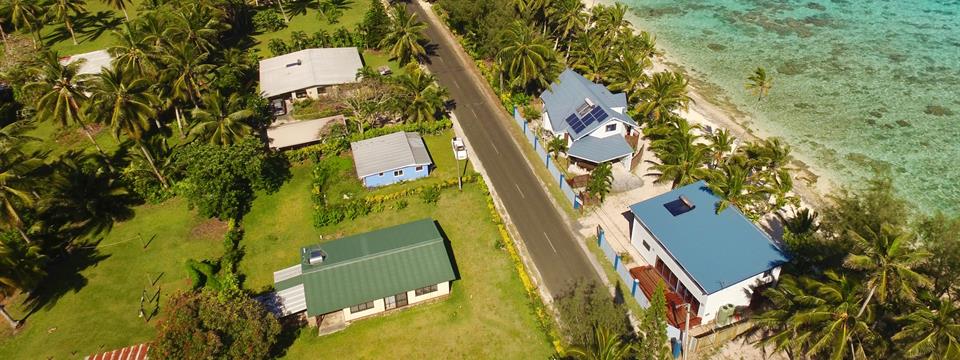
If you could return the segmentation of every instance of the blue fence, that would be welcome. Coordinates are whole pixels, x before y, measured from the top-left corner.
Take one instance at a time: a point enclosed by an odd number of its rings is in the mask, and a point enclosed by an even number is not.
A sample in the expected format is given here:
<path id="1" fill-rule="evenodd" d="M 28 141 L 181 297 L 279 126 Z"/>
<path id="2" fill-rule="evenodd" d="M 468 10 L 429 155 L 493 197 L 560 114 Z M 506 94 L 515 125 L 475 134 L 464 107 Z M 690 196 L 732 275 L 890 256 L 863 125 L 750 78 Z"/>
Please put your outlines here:
<path id="1" fill-rule="evenodd" d="M 566 182 L 563 174 L 556 166 L 553 160 L 546 151 L 545 146 L 529 127 L 527 121 L 520 115 L 519 111 L 516 107 L 514 110 L 514 118 L 518 125 L 522 130 L 527 141 L 531 144 L 538 155 L 544 162 L 549 172 L 557 182 L 562 192 L 566 196 L 567 200 L 571 202 L 574 209 L 578 209 L 582 206 L 582 201 L 573 189 Z"/>
<path id="2" fill-rule="evenodd" d="M 630 295 L 638 302 L 641 307 L 648 308 L 650 305 L 649 301 L 639 287 L 639 282 L 629 273 L 629 269 L 621 261 L 621 257 L 611 246 L 605 238 L 605 234 L 603 229 L 598 226 L 597 233 L 597 242 L 605 257 L 609 260 L 620 279 L 630 291 Z"/>

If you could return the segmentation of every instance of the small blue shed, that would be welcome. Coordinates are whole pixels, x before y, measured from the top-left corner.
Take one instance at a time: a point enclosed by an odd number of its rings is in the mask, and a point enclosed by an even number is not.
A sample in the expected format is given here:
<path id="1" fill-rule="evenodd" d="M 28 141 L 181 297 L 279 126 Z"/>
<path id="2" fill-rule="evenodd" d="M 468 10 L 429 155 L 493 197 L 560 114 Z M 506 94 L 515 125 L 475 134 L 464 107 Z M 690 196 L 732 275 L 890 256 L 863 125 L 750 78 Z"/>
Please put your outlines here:
<path id="1" fill-rule="evenodd" d="M 366 187 L 374 187 L 392 184 L 398 182 L 426 177 L 429 173 L 433 164 L 424 142 L 419 134 L 410 132 L 398 132 L 352 143 L 351 146 L 358 177 Z"/>

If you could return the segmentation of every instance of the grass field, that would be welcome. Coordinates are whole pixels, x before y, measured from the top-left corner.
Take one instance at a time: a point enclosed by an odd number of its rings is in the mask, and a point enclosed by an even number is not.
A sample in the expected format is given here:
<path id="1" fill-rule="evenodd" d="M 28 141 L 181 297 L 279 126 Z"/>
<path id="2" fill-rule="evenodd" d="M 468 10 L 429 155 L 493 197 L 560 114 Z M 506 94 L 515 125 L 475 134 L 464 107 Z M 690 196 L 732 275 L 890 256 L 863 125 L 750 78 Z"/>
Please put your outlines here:
<path id="1" fill-rule="evenodd" d="M 103 238 L 95 253 L 85 256 L 75 255 L 69 264 L 60 264 L 51 269 L 49 279 L 38 293 L 50 299 L 45 305 L 28 317 L 24 326 L 14 338 L 7 333 L 0 337 L 0 359 L 12 359 L 81 358 L 100 349 L 110 349 L 152 340 L 156 318 L 147 323 L 138 317 L 140 298 L 144 289 L 150 298 L 160 290 L 160 312 L 169 295 L 190 285 L 184 264 L 188 258 L 211 258 L 220 256 L 224 227 L 196 216 L 183 202 L 175 199 L 159 206 L 140 206 L 132 220 L 117 224 L 111 232 Z M 26 314 L 22 306 L 13 306 L 9 309 L 15 318 L 22 319 Z M 156 307 L 149 302 L 143 307 L 148 314 Z M 21 299 L 13 299 L 13 304 L 21 305 Z M 1 331 L 8 331 L 4 325 Z"/>
<path id="2" fill-rule="evenodd" d="M 314 9 L 316 1 L 302 1 L 285 3 L 284 7 L 290 20 L 286 28 L 271 33 L 258 34 L 254 36 L 255 44 L 254 49 L 263 57 L 272 56 L 267 49 L 267 43 L 272 39 L 280 39 L 289 43 L 290 35 L 296 31 L 302 31 L 309 36 L 318 31 L 323 30 L 332 33 L 342 27 L 352 32 L 362 20 L 364 15 L 370 7 L 370 0 L 347 0 L 341 16 L 336 23 L 331 24 L 325 19 L 320 19 L 318 11 Z M 272 7 L 275 11 L 279 12 L 278 8 Z"/>

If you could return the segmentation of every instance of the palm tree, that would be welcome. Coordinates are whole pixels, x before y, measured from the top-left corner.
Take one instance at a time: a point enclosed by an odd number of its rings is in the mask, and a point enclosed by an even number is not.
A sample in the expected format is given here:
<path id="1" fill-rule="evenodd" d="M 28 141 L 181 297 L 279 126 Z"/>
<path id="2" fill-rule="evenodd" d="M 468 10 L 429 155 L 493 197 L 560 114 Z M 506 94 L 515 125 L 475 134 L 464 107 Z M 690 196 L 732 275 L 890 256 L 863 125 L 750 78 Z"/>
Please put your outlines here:
<path id="1" fill-rule="evenodd" d="M 20 152 L 22 149 L 22 144 L 27 141 L 39 140 L 36 138 L 25 134 L 35 128 L 35 127 L 31 121 L 27 120 L 19 120 L 0 128 L 0 153 L 13 152 Z"/>
<path id="2" fill-rule="evenodd" d="M 818 213 L 806 208 L 801 209 L 797 210 L 793 216 L 788 218 L 781 213 L 777 213 L 778 217 L 786 230 L 793 234 L 799 235 L 813 233 L 819 230 L 819 225 L 817 222 Z"/>
<path id="3" fill-rule="evenodd" d="M 633 351 L 633 346 L 626 344 L 617 336 L 604 328 L 596 328 L 594 334 L 595 340 L 595 344 L 593 348 L 589 349 L 574 347 L 569 350 L 568 354 L 577 359 L 590 360 L 618 360 L 627 359 L 631 351 Z"/>
<path id="4" fill-rule="evenodd" d="M 550 141 L 547 144 L 547 149 L 549 153 L 553 154 L 555 160 L 559 159 L 559 153 L 565 153 L 568 149 L 568 143 L 565 137 L 551 137 Z"/>
<path id="5" fill-rule="evenodd" d="M 210 53 L 199 51 L 193 44 L 186 43 L 170 46 L 161 57 L 161 62 L 166 66 L 161 75 L 171 87 L 171 96 L 188 99 L 196 107 L 200 106 L 201 90 L 207 87 L 206 78 L 214 68 L 214 65 L 205 63 Z"/>
<path id="6" fill-rule="evenodd" d="M 78 151 L 69 151 L 60 156 L 56 164 L 54 175 L 51 182 L 50 193 L 40 203 L 38 207 L 43 215 L 42 226 L 68 236 L 98 235 L 110 230 L 116 222 L 128 219 L 133 216 L 134 197 L 129 193 L 117 176 L 100 171 L 101 160 L 96 155 L 83 153 Z"/>
<path id="7" fill-rule="evenodd" d="M 159 102 L 156 96 L 150 92 L 150 81 L 124 69 L 103 69 L 93 89 L 93 99 L 98 111 L 107 115 L 108 119 L 107 123 L 112 127 L 114 137 L 119 139 L 121 132 L 137 144 L 158 179 L 164 188 L 168 187 L 167 179 L 157 169 L 153 158 L 144 143 L 144 135 L 150 128 L 150 118 L 155 115 L 153 105 Z"/>
<path id="8" fill-rule="evenodd" d="M 768 94 L 772 86 L 772 78 L 768 77 L 764 68 L 758 67 L 748 78 L 748 82 L 745 87 L 758 97 L 758 101 Z"/>
<path id="9" fill-rule="evenodd" d="M 433 121 L 444 106 L 445 100 L 448 95 L 446 89 L 440 87 L 437 83 L 435 76 L 422 71 L 416 64 L 408 64 L 404 69 L 405 74 L 396 77 L 395 82 L 399 91 L 398 95 L 400 99 L 398 104 L 407 121 L 419 123 L 423 121 Z"/>
<path id="10" fill-rule="evenodd" d="M 421 32 L 428 27 L 424 23 L 417 20 L 417 16 L 411 13 L 407 13 L 402 4 L 397 4 L 390 8 L 390 23 L 389 30 L 380 44 L 380 48 L 389 48 L 389 52 L 393 59 L 397 59 L 400 64 L 404 65 L 412 61 L 421 59 L 426 56 L 426 50 L 422 44 L 425 39 Z"/>
<path id="11" fill-rule="evenodd" d="M 219 10 L 215 10 L 200 4 L 189 4 L 178 9 L 174 14 L 172 23 L 163 33 L 164 37 L 170 41 L 176 43 L 188 43 L 205 52 L 209 52 L 218 46 L 217 39 L 221 32 L 230 26 L 221 22 L 219 16 Z"/>
<path id="12" fill-rule="evenodd" d="M 542 37 L 528 26 L 520 21 L 515 21 L 504 37 L 504 45 L 497 55 L 497 60 L 502 64 L 504 72 L 510 77 L 511 83 L 516 87 L 528 89 L 532 86 L 546 86 L 549 82 L 548 70 L 555 61 L 556 57 Z"/>
<path id="13" fill-rule="evenodd" d="M 639 96 L 640 91 L 648 80 L 645 70 L 652 66 L 651 60 L 646 57 L 640 57 L 633 53 L 620 54 L 611 71 L 610 78 L 611 82 L 610 86 L 611 90 L 620 91 L 625 92 L 629 101 L 635 103 L 640 101 Z"/>
<path id="14" fill-rule="evenodd" d="M 575 34 L 586 28 L 586 17 L 584 11 L 584 4 L 582 1 L 568 0 L 556 2 L 552 4 L 553 8 L 549 22 L 553 24 L 555 40 L 554 49 L 556 51 L 561 42 L 565 44 L 571 42 Z"/>
<path id="15" fill-rule="evenodd" d="M 126 9 L 126 0 L 100 0 L 105 4 L 111 6 L 117 9 L 122 11 L 124 15 L 126 21 L 129 21 L 129 16 Z"/>
<path id="16" fill-rule="evenodd" d="M 10 297 L 18 291 L 24 292 L 35 288 L 46 275 L 45 266 L 47 258 L 43 253 L 39 245 L 4 237 L 0 237 L 0 294 L 4 297 Z M 17 328 L 21 322 L 13 320 L 3 305 L 0 305 L 0 313 L 12 328 Z"/>
<path id="17" fill-rule="evenodd" d="M 781 276 L 777 286 L 764 292 L 765 297 L 773 304 L 772 308 L 754 316 L 753 320 L 762 337 L 759 346 L 773 345 L 776 350 L 787 352 L 792 358 L 801 355 L 811 358 L 828 358 L 834 360 L 842 360 L 849 351 L 850 357 L 855 359 L 864 354 L 864 344 L 877 341 L 877 335 L 872 328 L 874 317 L 873 311 L 857 311 L 862 300 L 861 284 L 828 270 L 825 274 L 825 281 L 804 277 L 798 278 L 788 275 Z"/>
<path id="18" fill-rule="evenodd" d="M 596 196 L 601 203 L 605 200 L 606 195 L 611 191 L 614 178 L 612 172 L 612 166 L 608 161 L 597 165 L 598 166 L 592 170 L 590 180 L 587 186 L 587 191 L 592 195 Z"/>
<path id="19" fill-rule="evenodd" d="M 107 49 L 113 58 L 113 66 L 117 68 L 123 68 L 144 76 L 153 75 L 156 71 L 156 67 L 157 57 L 155 51 L 155 42 L 145 36 L 127 23 L 121 30 L 113 30 L 114 37 L 118 40 L 118 44 L 112 46 Z"/>
<path id="20" fill-rule="evenodd" d="M 0 156 L 0 227 L 17 230 L 25 241 L 29 243 L 31 241 L 23 227 L 24 223 L 19 213 L 23 207 L 31 207 L 34 203 L 34 196 L 30 193 L 33 183 L 27 176 L 39 168 L 43 163 L 41 159 L 15 151 L 5 151 Z"/>
<path id="21" fill-rule="evenodd" d="M 745 154 L 760 167 L 763 167 L 772 170 L 777 170 L 781 169 L 789 163 L 791 149 L 789 145 L 784 143 L 779 137 L 770 137 L 757 142 L 753 142 L 747 145 L 744 149 Z"/>
<path id="22" fill-rule="evenodd" d="M 56 121 L 60 126 L 64 127 L 71 123 L 78 124 L 88 139 L 96 148 L 99 153 L 103 154 L 103 150 L 94 138 L 88 126 L 85 115 L 81 108 L 86 101 L 90 76 L 79 74 L 80 60 L 64 65 L 59 62 L 59 55 L 55 52 L 48 51 L 41 53 L 38 66 L 32 69 L 34 73 L 34 80 L 25 85 L 24 91 L 40 94 L 35 103 L 38 118 Z"/>
<path id="23" fill-rule="evenodd" d="M 609 48 L 598 48 L 591 47 L 584 49 L 578 49 L 574 54 L 572 67 L 587 79 L 596 83 L 606 83 L 608 76 L 607 74 L 612 58 Z"/>
<path id="24" fill-rule="evenodd" d="M 925 262 L 930 254 L 924 250 L 911 248 L 910 244 L 913 237 L 910 233 L 893 227 L 887 224 L 883 224 L 879 233 L 869 229 L 865 230 L 869 237 L 865 238 L 855 231 L 847 231 L 855 249 L 844 259 L 844 266 L 865 273 L 869 290 L 867 297 L 863 304 L 864 309 L 875 295 L 880 303 L 885 303 L 890 296 L 910 301 L 915 299 L 916 289 L 932 287 L 932 281 L 922 274 L 918 273 L 914 269 Z"/>
<path id="25" fill-rule="evenodd" d="M 73 17 L 85 12 L 85 0 L 55 0 L 48 5 L 47 13 L 52 19 L 63 22 L 71 36 L 74 45 L 78 44 L 73 26 Z"/>
<path id="26" fill-rule="evenodd" d="M 28 0 L 5 0 L 0 10 L 0 14 L 4 14 L 7 19 L 14 25 L 15 30 L 26 30 L 33 31 L 37 37 L 33 40 L 35 47 L 39 47 L 38 41 L 39 37 L 39 26 L 38 21 L 42 10 L 34 1 Z"/>
<path id="27" fill-rule="evenodd" d="M 687 81 L 682 74 L 670 72 L 661 72 L 656 74 L 651 78 L 648 86 L 639 91 L 639 97 L 642 101 L 637 106 L 637 111 L 648 119 L 656 123 L 660 123 L 662 119 L 666 118 L 667 114 L 677 110 L 686 110 L 689 103 L 692 101 L 687 92 Z"/>
<path id="28" fill-rule="evenodd" d="M 736 138 L 726 129 L 719 129 L 711 133 L 709 137 L 708 136 L 710 150 L 712 154 L 712 162 L 711 166 L 715 168 L 720 166 L 724 161 L 728 154 L 732 153 Z"/>
<path id="29" fill-rule="evenodd" d="M 710 160 L 707 146 L 697 143 L 699 136 L 692 132 L 698 126 L 690 126 L 686 120 L 680 119 L 673 125 L 665 125 L 673 128 L 666 138 L 655 140 L 651 143 L 651 147 L 660 159 L 659 163 L 651 160 L 647 160 L 656 172 L 647 175 L 656 177 L 655 183 L 671 182 L 673 188 L 693 183 L 708 176 L 709 172 L 704 166 Z"/>
<path id="30" fill-rule="evenodd" d="M 204 98 L 204 108 L 195 108 L 192 113 L 193 119 L 197 122 L 191 130 L 190 135 L 215 144 L 224 145 L 230 145 L 250 135 L 252 127 L 247 122 L 255 115 L 252 110 L 242 108 L 241 97 L 235 92 L 225 99 L 219 92 L 212 92 Z"/>
<path id="31" fill-rule="evenodd" d="M 747 170 L 736 164 L 727 164 L 721 168 L 720 172 L 712 178 L 708 185 L 710 189 L 720 200 L 715 206 L 716 213 L 719 214 L 724 210 L 731 205 L 746 213 L 751 208 L 758 197 L 755 188 L 747 181 L 748 177 Z"/>
<path id="32" fill-rule="evenodd" d="M 960 359 L 960 310 L 952 300 L 936 298 L 931 300 L 932 309 L 926 307 L 916 310 L 909 314 L 898 317 L 897 320 L 905 324 L 891 339 L 902 346 L 904 355 L 910 358 L 932 360 Z"/>

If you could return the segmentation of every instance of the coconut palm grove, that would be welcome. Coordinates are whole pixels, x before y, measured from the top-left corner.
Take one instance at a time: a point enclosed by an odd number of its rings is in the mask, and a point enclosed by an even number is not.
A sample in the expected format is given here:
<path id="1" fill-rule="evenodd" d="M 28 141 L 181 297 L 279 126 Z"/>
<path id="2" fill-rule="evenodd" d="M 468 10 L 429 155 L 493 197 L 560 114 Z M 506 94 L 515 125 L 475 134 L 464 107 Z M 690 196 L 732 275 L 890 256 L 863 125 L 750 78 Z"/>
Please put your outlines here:
<path id="1" fill-rule="evenodd" d="M 791 151 L 791 142 L 711 120 L 701 82 L 686 69 L 669 64 L 653 30 L 634 25 L 626 2 L 579 0 L 0 0 L 0 316 L 0 359 L 130 358 L 177 359 L 367 358 L 410 357 L 453 359 L 960 359 L 960 216 L 918 207 L 897 193 L 891 168 L 877 167 L 871 180 L 825 190 Z M 741 283 L 722 311 L 699 306 L 716 286 L 697 282 L 686 255 L 661 250 L 654 261 L 640 255 L 670 245 L 653 233 L 638 246 L 636 225 L 648 223 L 627 206 L 698 184 L 717 201 L 700 210 L 684 195 L 665 205 L 675 218 L 695 210 L 702 219 L 742 218 L 783 261 Z M 768 64 L 730 64 L 742 68 L 740 92 L 762 105 L 791 79 Z M 728 254 L 705 254 L 696 266 L 722 270 Z M 627 158 L 603 158 L 612 138 L 628 150 Z M 691 244 L 727 241 L 720 230 Z M 564 71 L 573 71 L 580 87 L 558 80 Z M 548 96 L 570 99 L 561 110 Z M 558 282 L 555 273 L 574 274 Z"/>

